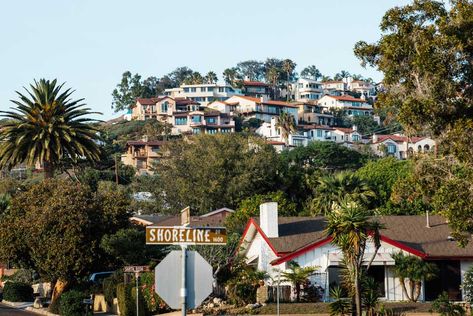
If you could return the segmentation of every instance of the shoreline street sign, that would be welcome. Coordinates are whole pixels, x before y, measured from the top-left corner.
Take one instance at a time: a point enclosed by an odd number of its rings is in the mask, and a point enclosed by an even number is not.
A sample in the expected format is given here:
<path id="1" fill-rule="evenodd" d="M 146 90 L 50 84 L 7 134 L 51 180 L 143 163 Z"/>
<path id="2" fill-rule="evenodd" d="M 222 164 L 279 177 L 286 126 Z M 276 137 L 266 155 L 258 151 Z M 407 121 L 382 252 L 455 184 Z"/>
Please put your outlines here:
<path id="1" fill-rule="evenodd" d="M 145 272 L 150 271 L 149 267 L 147 266 L 125 266 L 124 268 L 124 272 L 127 273 L 134 273 Z"/>
<path id="2" fill-rule="evenodd" d="M 151 245 L 165 244 L 178 245 L 225 245 L 227 241 L 227 236 L 226 229 L 222 227 L 193 227 L 171 226 L 146 226 L 146 244 Z"/>
<path id="3" fill-rule="evenodd" d="M 155 291 L 172 309 L 179 309 L 182 305 L 181 281 L 183 277 L 180 267 L 183 263 L 183 256 L 185 256 L 184 261 L 187 261 L 184 273 L 188 276 L 186 284 L 186 308 L 192 309 L 200 305 L 212 292 L 213 276 L 211 265 L 196 251 L 190 251 L 182 252 L 178 250 L 172 251 L 155 267 Z"/>

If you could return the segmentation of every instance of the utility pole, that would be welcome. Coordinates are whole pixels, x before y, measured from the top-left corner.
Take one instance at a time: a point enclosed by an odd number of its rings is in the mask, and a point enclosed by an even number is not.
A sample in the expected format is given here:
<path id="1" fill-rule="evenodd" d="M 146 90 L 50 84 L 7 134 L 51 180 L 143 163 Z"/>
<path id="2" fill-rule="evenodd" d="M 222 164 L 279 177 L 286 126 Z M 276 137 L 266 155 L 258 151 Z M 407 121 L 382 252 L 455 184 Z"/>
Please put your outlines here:
<path id="1" fill-rule="evenodd" d="M 183 245 L 181 246 L 182 252 L 182 264 L 181 268 L 182 270 L 181 291 L 181 295 L 182 303 L 181 301 L 182 307 L 182 316 L 186 316 L 186 306 L 187 308 L 186 300 L 187 296 L 186 279 L 186 260 L 187 252 L 186 254 L 187 246 L 188 245 Z"/>
<path id="2" fill-rule="evenodd" d="M 116 183 L 118 186 L 119 182 L 118 169 L 118 157 L 119 156 L 115 155 L 115 177 Z"/>

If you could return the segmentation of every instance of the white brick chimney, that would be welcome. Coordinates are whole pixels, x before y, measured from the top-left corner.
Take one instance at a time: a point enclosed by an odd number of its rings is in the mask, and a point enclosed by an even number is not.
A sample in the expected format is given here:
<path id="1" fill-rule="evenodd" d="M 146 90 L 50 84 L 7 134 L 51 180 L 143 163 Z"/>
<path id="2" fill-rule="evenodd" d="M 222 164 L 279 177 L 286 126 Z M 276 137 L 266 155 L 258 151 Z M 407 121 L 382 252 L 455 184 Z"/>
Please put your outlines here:
<path id="1" fill-rule="evenodd" d="M 260 205 L 260 226 L 263 231 L 267 237 L 272 238 L 279 237 L 278 230 L 278 206 L 277 202 L 268 202 Z"/>

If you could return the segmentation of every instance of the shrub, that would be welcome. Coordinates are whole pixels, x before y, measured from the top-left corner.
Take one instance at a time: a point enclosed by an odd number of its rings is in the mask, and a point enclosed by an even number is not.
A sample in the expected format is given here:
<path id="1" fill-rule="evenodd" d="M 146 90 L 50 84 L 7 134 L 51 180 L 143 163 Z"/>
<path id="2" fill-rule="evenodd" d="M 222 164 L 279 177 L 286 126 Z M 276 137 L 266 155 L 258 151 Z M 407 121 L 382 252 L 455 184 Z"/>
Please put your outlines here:
<path id="1" fill-rule="evenodd" d="M 473 267 L 472 265 L 467 271 L 464 276 L 464 278 L 463 283 L 461 287 L 464 293 L 466 299 L 469 303 L 473 305 Z"/>
<path id="2" fill-rule="evenodd" d="M 131 290 L 132 286 L 128 284 L 120 283 L 117 286 L 117 288 L 116 293 L 117 291 L 118 306 L 120 311 L 120 315 L 125 316 L 130 316 L 134 315 L 135 308 L 133 299 L 131 295 Z"/>
<path id="3" fill-rule="evenodd" d="M 121 278 L 119 273 L 114 273 L 114 274 L 104 280 L 102 284 L 102 288 L 105 299 L 105 301 L 110 305 L 114 304 L 113 303 L 113 299 L 118 296 L 117 295 L 117 285 L 122 282 L 123 278 L 122 276 Z"/>
<path id="4" fill-rule="evenodd" d="M 3 292 L 3 299 L 7 301 L 16 302 L 29 302 L 33 301 L 33 290 L 30 284 L 21 282 L 7 282 L 4 287 Z"/>
<path id="5" fill-rule="evenodd" d="M 77 290 L 71 290 L 62 294 L 60 300 L 60 315 L 65 316 L 72 316 L 93 315 L 88 310 L 86 314 L 86 307 L 82 300 L 89 298 L 88 296 L 82 292 Z"/>
<path id="6" fill-rule="evenodd" d="M 447 292 L 443 292 L 432 304 L 432 311 L 439 313 L 442 316 L 464 316 L 465 314 L 465 310 L 459 305 L 453 304 L 455 303 L 450 302 Z"/>

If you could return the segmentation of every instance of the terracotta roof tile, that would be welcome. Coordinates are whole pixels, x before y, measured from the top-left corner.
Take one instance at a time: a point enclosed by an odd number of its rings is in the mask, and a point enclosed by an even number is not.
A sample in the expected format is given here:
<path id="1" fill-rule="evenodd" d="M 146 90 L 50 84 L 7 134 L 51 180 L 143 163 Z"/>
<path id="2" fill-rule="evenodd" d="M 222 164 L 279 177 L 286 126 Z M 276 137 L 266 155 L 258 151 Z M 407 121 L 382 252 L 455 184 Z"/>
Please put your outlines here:
<path id="1" fill-rule="evenodd" d="M 243 85 L 248 86 L 261 86 L 268 87 L 269 85 L 265 83 L 256 81 L 243 81 Z"/>

